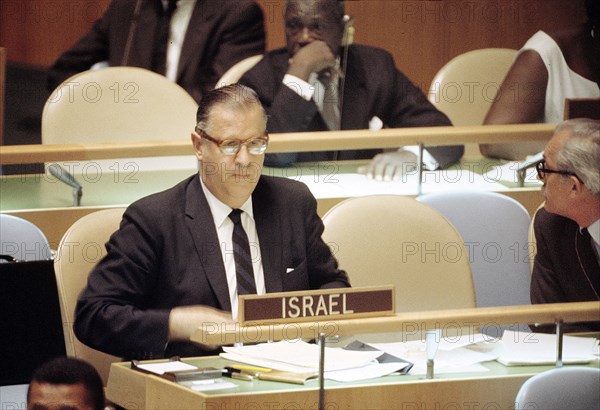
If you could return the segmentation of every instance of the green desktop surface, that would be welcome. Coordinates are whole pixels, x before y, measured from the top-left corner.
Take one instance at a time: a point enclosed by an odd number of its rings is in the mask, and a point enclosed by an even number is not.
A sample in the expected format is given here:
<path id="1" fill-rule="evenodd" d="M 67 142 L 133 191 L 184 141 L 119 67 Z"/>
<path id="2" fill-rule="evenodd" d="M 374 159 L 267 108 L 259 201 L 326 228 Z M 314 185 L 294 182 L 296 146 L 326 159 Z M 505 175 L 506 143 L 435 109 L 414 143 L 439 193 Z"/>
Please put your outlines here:
<path id="1" fill-rule="evenodd" d="M 487 362 L 482 365 L 488 370 L 478 372 L 438 374 L 431 380 L 419 375 L 391 375 L 373 379 L 345 383 L 328 380 L 324 383 L 325 392 L 324 399 L 325 408 L 337 409 L 348 408 L 391 408 L 407 409 L 444 408 L 496 409 L 503 408 L 514 408 L 516 394 L 523 383 L 534 375 L 551 369 L 555 366 L 520 366 L 508 367 L 496 362 Z M 130 363 L 113 363 L 107 387 L 107 398 L 114 403 L 127 408 L 148 408 L 257 409 L 295 409 L 318 408 L 319 381 L 315 379 L 307 381 L 304 385 L 259 380 L 247 381 L 228 379 L 235 387 L 209 391 L 193 391 L 188 381 L 181 384 L 153 375 L 149 375 L 132 369 Z M 236 363 L 217 357 L 181 359 L 196 366 L 220 368 Z M 595 361 L 586 366 L 600 368 L 600 363 Z"/>
<path id="2" fill-rule="evenodd" d="M 505 366 L 495 361 L 491 361 L 481 364 L 488 370 L 483 372 L 443 373 L 435 375 L 434 380 L 469 379 L 479 379 L 487 377 L 496 377 L 522 375 L 531 375 L 552 369 L 555 365 L 515 366 Z M 246 381 L 233 379 L 226 379 L 237 385 L 236 389 L 228 389 L 207 391 L 201 393 L 211 396 L 225 394 L 229 395 L 241 393 L 298 390 L 312 390 L 320 388 L 318 379 L 310 379 L 304 385 L 260 380 Z M 373 379 L 350 382 L 339 382 L 330 380 L 325 381 L 326 388 L 368 386 L 426 381 L 425 375 L 413 375 L 409 374 L 404 375 L 394 374 Z M 240 363 L 217 357 L 182 358 L 185 362 L 201 368 L 206 367 L 224 368 L 224 367 Z M 591 367 L 600 368 L 600 360 L 587 365 Z M 131 364 L 126 362 L 113 365 L 131 368 Z M 567 367 L 572 365 L 564 365 Z"/>
<path id="3" fill-rule="evenodd" d="M 118 170 L 110 165 L 101 169 L 95 166 L 88 167 L 85 172 L 74 173 L 83 190 L 80 207 L 125 206 L 145 196 L 168 189 L 197 171 L 193 169 L 140 170 L 133 166 Z M 0 211 L 9 211 L 66 208 L 73 207 L 74 201 L 71 187 L 49 174 L 25 174 L 23 175 L 0 175 Z M 341 174 L 356 174 L 358 168 L 366 166 L 369 161 L 350 161 L 346 162 L 333 162 L 309 163 L 282 168 L 264 167 L 263 175 L 282 176 L 302 181 L 317 188 L 323 186 L 340 189 L 342 198 L 345 190 L 341 185 L 335 186 Z M 467 170 L 480 175 L 501 162 L 489 159 L 462 160 L 450 170 Z M 433 181 L 436 175 L 441 175 L 443 184 L 444 171 L 427 171 L 425 177 Z M 507 189 L 517 187 L 517 182 L 502 181 L 500 187 Z M 406 185 L 411 186 L 415 185 L 411 179 Z M 530 183 L 525 186 L 537 186 Z M 320 199 L 318 191 L 315 196 Z"/>

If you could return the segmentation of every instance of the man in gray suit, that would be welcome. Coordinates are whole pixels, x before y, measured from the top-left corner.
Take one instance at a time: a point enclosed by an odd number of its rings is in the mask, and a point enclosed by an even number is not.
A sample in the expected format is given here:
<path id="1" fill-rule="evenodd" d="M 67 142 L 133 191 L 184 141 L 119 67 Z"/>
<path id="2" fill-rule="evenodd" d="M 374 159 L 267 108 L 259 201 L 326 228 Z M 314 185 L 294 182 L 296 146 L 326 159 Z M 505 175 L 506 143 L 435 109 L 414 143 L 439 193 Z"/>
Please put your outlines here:
<path id="1" fill-rule="evenodd" d="M 188 340 L 194 330 L 203 325 L 232 325 L 237 317 L 237 296 L 246 285 L 238 275 L 237 223 L 241 223 L 247 239 L 247 268 L 254 289 L 248 293 L 258 293 L 327 288 L 348 287 L 349 283 L 346 273 L 340 270 L 329 248 L 322 240 L 323 224 L 316 212 L 316 201 L 304 184 L 289 179 L 262 176 L 261 171 L 268 142 L 265 113 L 255 93 L 247 87 L 235 84 L 206 93 L 199 104 L 196 131 L 191 134 L 194 148 L 201 165 L 199 175 L 194 175 L 168 190 L 142 199 L 131 205 L 124 214 L 120 227 L 106 245 L 108 253 L 91 272 L 87 286 L 78 299 L 74 329 L 81 342 L 101 351 L 128 358 L 144 359 L 214 353 L 210 347 L 195 345 Z M 239 214 L 238 222 L 234 221 L 232 209 Z"/>
<path id="2" fill-rule="evenodd" d="M 600 301 L 600 125 L 600 121 L 584 119 L 567 120 L 558 125 L 552 138 L 545 147 L 543 160 L 537 167 L 539 179 L 544 182 L 543 192 L 546 200 L 544 208 L 537 212 L 534 223 L 537 252 L 534 263 L 531 288 L 531 303 L 549 303 L 595 301 Z M 576 324 L 568 324 L 565 328 L 569 331 L 600 331 L 600 321 Z M 545 327 L 533 330 L 549 330 Z"/>

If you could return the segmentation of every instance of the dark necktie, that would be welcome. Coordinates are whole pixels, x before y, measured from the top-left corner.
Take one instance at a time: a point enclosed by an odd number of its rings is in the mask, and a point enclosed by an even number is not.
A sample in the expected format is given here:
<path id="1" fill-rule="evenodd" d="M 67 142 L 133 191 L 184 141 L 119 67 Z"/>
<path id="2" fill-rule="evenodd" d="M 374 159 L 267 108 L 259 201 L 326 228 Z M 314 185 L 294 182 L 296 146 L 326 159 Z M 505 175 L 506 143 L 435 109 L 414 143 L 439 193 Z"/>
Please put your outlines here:
<path id="1" fill-rule="evenodd" d="M 241 223 L 240 214 L 243 212 L 239 209 L 233 209 L 229 216 L 234 224 L 232 239 L 234 251 L 234 256 L 236 271 L 237 285 L 238 295 L 247 294 L 256 294 L 256 286 L 254 277 L 249 242 L 245 231 Z"/>
<path id="2" fill-rule="evenodd" d="M 168 4 L 166 10 L 163 6 L 162 0 L 158 0 L 158 8 L 159 12 L 155 35 L 155 40 L 152 64 L 152 71 L 164 75 L 166 72 L 166 63 L 168 43 L 170 22 L 172 16 L 177 6 L 177 0 L 168 0 Z"/>

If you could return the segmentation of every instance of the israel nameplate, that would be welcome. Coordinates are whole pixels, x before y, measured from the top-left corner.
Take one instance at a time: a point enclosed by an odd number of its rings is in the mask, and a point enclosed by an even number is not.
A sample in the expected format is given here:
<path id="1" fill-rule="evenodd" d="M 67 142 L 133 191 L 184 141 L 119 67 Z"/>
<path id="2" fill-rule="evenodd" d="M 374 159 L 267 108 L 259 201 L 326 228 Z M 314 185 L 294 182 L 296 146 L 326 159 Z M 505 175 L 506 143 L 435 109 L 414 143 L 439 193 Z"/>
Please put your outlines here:
<path id="1" fill-rule="evenodd" d="M 279 323 L 326 320 L 346 318 L 371 317 L 395 314 L 395 286 L 380 286 L 378 287 L 348 288 L 270 293 L 259 295 L 243 295 L 239 297 L 239 309 L 238 320 L 242 325 L 264 323 Z"/>

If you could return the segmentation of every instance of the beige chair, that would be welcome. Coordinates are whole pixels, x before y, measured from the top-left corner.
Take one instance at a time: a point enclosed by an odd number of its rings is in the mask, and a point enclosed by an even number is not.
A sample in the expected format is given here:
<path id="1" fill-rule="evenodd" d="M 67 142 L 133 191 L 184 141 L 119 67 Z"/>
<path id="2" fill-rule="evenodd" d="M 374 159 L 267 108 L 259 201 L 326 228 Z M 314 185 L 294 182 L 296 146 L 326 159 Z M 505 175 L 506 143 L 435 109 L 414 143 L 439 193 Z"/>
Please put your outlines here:
<path id="1" fill-rule="evenodd" d="M 429 97 L 430 102 L 449 117 L 454 125 L 481 125 L 505 76 L 510 68 L 516 55 L 517 50 L 501 48 L 484 48 L 470 51 L 455 57 L 442 67 L 435 76 L 430 86 Z M 479 156 L 479 150 L 477 146 L 467 146 L 466 156 L 472 155 Z"/>
<path id="2" fill-rule="evenodd" d="M 245 72 L 249 70 L 257 64 L 263 57 L 263 55 L 255 55 L 244 59 L 235 64 L 226 71 L 217 82 L 215 85 L 215 88 L 220 88 L 230 84 L 236 83 L 244 74 Z"/>
<path id="3" fill-rule="evenodd" d="M 529 253 L 530 271 L 533 272 L 533 268 L 536 254 L 537 254 L 537 244 L 535 235 L 534 226 L 535 217 L 539 210 L 544 207 L 545 203 L 546 202 L 542 202 L 534 212 L 531 221 L 528 232 L 528 245 Z"/>
<path id="4" fill-rule="evenodd" d="M 190 95 L 179 85 L 170 81 L 165 77 L 145 69 L 134 67 L 110 67 L 78 73 L 66 80 L 53 92 L 46 102 L 42 114 L 42 144 L 82 144 L 116 142 L 161 141 L 183 140 L 188 141 L 194 126 L 198 105 Z M 99 169 L 106 175 L 113 175 L 118 170 L 124 174 L 145 170 L 184 169 L 193 171 L 197 170 L 197 162 L 190 145 L 190 155 L 183 157 L 168 157 L 102 160 L 94 161 L 94 170 Z M 71 161 L 68 168 L 75 174 L 84 172 L 87 161 Z"/>
<path id="5" fill-rule="evenodd" d="M 23 261 L 32 261 L 49 260 L 53 257 L 49 242 L 41 229 L 31 222 L 25 219 L 12 215 L 0 213 L 0 263 L 10 260 Z"/>
<path id="6" fill-rule="evenodd" d="M 171 140 L 188 139 L 194 123 L 197 109 L 197 104 L 185 90 L 165 77 L 145 69 L 134 67 L 110 67 L 102 69 L 86 71 L 75 75 L 66 80 L 54 91 L 45 104 L 42 115 L 42 144 L 94 143 L 154 140 Z"/>
<path id="7" fill-rule="evenodd" d="M 325 227 L 323 238 L 330 245 L 342 269 L 348 273 L 352 286 L 396 285 L 396 311 L 401 312 L 461 308 L 471 308 L 476 306 L 474 286 L 468 256 L 461 237 L 455 227 L 436 210 L 412 198 L 396 195 L 375 195 L 347 199 L 334 206 L 322 217 Z"/>
<path id="8" fill-rule="evenodd" d="M 91 213 L 76 221 L 65 233 L 59 245 L 54 265 L 59 295 L 67 355 L 74 356 L 88 361 L 97 369 L 106 385 L 111 362 L 120 361 L 120 358 L 100 352 L 85 345 L 76 338 L 73 331 L 74 313 L 78 296 L 86 285 L 88 274 L 99 260 L 106 254 L 105 244 L 112 233 L 118 229 L 125 208 L 112 208 Z"/>

